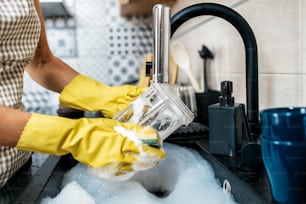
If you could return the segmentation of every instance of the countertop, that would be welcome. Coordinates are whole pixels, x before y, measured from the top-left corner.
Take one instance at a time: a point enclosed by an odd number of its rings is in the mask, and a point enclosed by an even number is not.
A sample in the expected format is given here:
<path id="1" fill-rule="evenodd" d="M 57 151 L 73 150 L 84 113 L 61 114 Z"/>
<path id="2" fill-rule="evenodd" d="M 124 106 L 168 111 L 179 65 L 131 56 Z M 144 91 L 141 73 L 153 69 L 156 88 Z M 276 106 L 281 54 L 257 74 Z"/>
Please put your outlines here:
<path id="1" fill-rule="evenodd" d="M 250 168 L 242 164 L 241 160 L 238 158 L 234 158 L 225 156 L 217 155 L 211 155 L 208 151 L 208 140 L 200 140 L 196 142 L 198 146 L 206 151 L 206 159 L 209 159 L 212 166 L 215 166 L 216 162 L 221 164 L 217 166 L 220 166 L 224 168 L 224 171 L 228 171 L 230 173 L 226 174 L 219 171 L 219 173 L 216 167 L 215 170 L 216 175 L 220 180 L 225 179 L 228 175 L 237 177 L 234 182 L 240 182 L 244 184 L 236 184 L 239 189 L 239 185 L 246 187 L 248 189 L 246 194 L 242 194 L 241 189 L 236 190 L 232 188 L 234 192 L 233 193 L 236 197 L 240 197 L 241 200 L 243 197 L 247 197 L 250 193 L 255 200 L 250 199 L 249 203 L 272 203 L 271 189 L 267 175 L 263 165 L 256 168 Z M 258 199 L 259 202 L 255 201 Z"/>

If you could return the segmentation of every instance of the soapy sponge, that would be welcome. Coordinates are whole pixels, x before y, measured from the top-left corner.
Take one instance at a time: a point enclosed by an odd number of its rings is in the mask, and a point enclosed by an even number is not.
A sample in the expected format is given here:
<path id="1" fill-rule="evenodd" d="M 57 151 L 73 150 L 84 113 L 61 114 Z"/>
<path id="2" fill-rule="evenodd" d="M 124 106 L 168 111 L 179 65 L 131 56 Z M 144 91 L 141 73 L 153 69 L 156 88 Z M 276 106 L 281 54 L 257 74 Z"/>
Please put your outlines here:
<path id="1" fill-rule="evenodd" d="M 162 145 L 162 141 L 158 135 L 157 137 L 158 133 L 157 130 L 149 126 L 146 126 L 141 130 L 139 135 L 141 135 L 140 139 L 146 144 L 153 147 L 160 148 Z"/>

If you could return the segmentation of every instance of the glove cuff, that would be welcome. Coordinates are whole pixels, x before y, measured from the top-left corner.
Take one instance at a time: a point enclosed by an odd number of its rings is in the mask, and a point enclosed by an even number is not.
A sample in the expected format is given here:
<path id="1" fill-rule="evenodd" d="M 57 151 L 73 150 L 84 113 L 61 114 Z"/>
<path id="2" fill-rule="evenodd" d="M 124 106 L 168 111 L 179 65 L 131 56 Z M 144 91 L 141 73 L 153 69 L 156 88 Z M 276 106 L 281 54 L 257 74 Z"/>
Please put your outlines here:
<path id="1" fill-rule="evenodd" d="M 100 111 L 101 103 L 100 105 L 101 101 L 100 99 L 102 94 L 105 87 L 102 83 L 84 75 L 80 74 L 75 77 L 66 85 L 61 93 L 60 92 L 59 100 L 61 104 L 71 108 L 82 110 L 91 111 Z"/>
<path id="2" fill-rule="evenodd" d="M 33 113 L 24 128 L 24 129 L 16 146 L 19 149 L 23 150 L 43 153 L 57 155 L 63 155 L 69 153 L 61 149 L 61 143 L 73 128 L 75 124 L 75 121 L 70 119 L 54 116 L 45 115 Z M 65 123 L 65 129 L 62 128 Z"/>

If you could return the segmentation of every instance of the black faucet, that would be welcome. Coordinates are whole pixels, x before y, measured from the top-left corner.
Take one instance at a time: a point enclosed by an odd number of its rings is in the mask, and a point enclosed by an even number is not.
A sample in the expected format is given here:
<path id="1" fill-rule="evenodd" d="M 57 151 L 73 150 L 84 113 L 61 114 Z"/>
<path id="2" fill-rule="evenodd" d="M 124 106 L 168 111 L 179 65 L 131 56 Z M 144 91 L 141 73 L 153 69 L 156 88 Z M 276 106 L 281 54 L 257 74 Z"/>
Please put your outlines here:
<path id="1" fill-rule="evenodd" d="M 258 89 L 258 60 L 257 45 L 255 37 L 253 32 L 250 26 L 242 16 L 232 9 L 228 7 L 219 4 L 211 3 L 202 3 L 198 4 L 192 5 L 183 9 L 174 15 L 171 19 L 171 37 L 180 26 L 185 22 L 192 18 L 204 15 L 209 15 L 216 16 L 222 18 L 230 23 L 237 29 L 241 36 L 244 43 L 245 48 L 246 64 L 246 86 L 247 108 L 247 117 L 251 133 L 252 134 L 258 139 L 260 130 L 259 120 Z"/>

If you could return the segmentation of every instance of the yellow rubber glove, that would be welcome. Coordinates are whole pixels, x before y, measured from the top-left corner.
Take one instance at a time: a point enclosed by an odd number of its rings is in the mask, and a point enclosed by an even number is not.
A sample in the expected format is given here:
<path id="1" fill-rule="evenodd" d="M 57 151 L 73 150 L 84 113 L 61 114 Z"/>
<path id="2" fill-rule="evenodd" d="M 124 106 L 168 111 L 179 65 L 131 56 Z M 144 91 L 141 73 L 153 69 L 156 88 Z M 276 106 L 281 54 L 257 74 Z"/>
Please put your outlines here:
<path id="1" fill-rule="evenodd" d="M 33 113 L 26 125 L 16 147 L 22 150 L 44 153 L 55 155 L 64 155 L 70 153 L 78 161 L 95 168 L 107 168 L 107 174 L 115 176 L 135 171 L 148 169 L 158 164 L 159 161 L 165 157 L 165 153 L 162 147 L 162 143 L 156 130 L 150 127 L 142 127 L 134 124 L 122 123 L 111 119 L 99 118 L 93 118 L 71 119 L 61 117 L 37 114 Z M 158 141 L 160 148 L 153 147 L 146 144 L 146 140 L 154 140 Z"/>
<path id="2" fill-rule="evenodd" d="M 123 109 L 145 91 L 146 88 L 142 88 L 135 86 L 130 85 L 116 86 L 108 86 L 101 83 L 89 77 L 80 74 L 73 79 L 63 90 L 60 95 L 60 103 L 68 107 L 78 109 L 89 111 L 101 111 L 103 115 L 107 118 L 112 118 L 115 113 Z"/>

